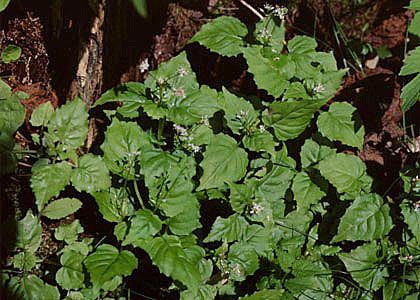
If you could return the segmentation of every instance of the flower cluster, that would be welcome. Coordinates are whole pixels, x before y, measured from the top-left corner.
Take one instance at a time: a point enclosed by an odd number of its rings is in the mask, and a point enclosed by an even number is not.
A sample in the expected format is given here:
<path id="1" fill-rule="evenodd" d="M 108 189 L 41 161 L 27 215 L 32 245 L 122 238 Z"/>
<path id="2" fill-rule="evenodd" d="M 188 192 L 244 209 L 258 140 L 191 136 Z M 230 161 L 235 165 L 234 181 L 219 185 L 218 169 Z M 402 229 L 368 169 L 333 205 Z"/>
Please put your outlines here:
<path id="1" fill-rule="evenodd" d="M 184 141 L 188 142 L 187 145 L 191 150 L 192 152 L 197 153 L 201 151 L 201 147 L 190 142 L 192 140 L 192 136 L 189 135 L 187 129 L 177 124 L 174 124 L 173 126 L 178 135 L 180 140 L 186 142 Z"/>
<path id="2" fill-rule="evenodd" d="M 272 14 L 278 17 L 282 20 L 284 20 L 285 16 L 287 15 L 288 11 L 287 7 L 279 6 L 278 5 L 274 6 L 269 4 L 265 4 L 264 7 L 264 11 L 269 14 Z"/>
<path id="3" fill-rule="evenodd" d="M 178 68 L 177 72 L 180 77 L 184 77 L 184 76 L 188 75 L 188 71 L 183 67 L 182 66 Z"/>
<path id="4" fill-rule="evenodd" d="M 232 272 L 234 276 L 239 277 L 242 275 L 243 271 L 241 265 L 237 263 L 236 263 L 234 264 L 233 264 L 231 268 L 231 272 Z"/>
<path id="5" fill-rule="evenodd" d="M 321 93 L 325 91 L 325 88 L 323 84 L 322 83 L 318 83 L 314 88 L 313 91 L 318 94 L 319 93 Z"/>
<path id="6" fill-rule="evenodd" d="M 252 206 L 250 210 L 250 214 L 254 214 L 258 215 L 260 213 L 264 210 L 264 207 L 259 204 L 255 202 L 254 203 L 253 201 Z"/>

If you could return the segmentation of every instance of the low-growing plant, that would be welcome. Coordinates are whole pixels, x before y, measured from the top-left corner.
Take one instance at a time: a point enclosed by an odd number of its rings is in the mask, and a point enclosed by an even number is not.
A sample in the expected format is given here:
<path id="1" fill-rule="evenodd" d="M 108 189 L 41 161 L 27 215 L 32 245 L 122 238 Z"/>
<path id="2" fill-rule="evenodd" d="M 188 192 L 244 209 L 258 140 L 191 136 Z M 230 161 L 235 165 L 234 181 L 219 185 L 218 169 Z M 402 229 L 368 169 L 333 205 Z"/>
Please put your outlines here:
<path id="1" fill-rule="evenodd" d="M 17 160 L 21 151 L 21 148 L 14 140 L 14 135 L 18 128 L 23 124 L 25 116 L 25 107 L 20 103 L 20 99 L 28 97 L 24 92 L 13 92 L 10 86 L 2 80 L 0 80 L 0 115 L 2 116 L 0 120 L 0 175 L 16 171 Z"/>
<path id="2" fill-rule="evenodd" d="M 122 104 L 115 110 L 105 110 L 110 122 L 99 150 L 86 154 L 85 142 L 88 136 L 88 112 L 80 98 L 71 101 L 56 110 L 48 103 L 37 108 L 29 121 L 41 131 L 32 138 L 39 146 L 41 158 L 32 167 L 31 186 L 36 198 L 36 208 L 15 224 L 16 231 L 8 268 L 1 278 L 10 296 L 19 299 L 131 299 L 124 280 L 143 265 L 133 248 L 143 249 L 161 273 L 172 279 L 171 289 L 179 291 L 180 299 L 215 299 L 218 295 L 250 300 L 263 299 L 415 299 L 419 296 L 420 224 L 419 201 L 415 189 L 416 174 L 404 172 L 405 192 L 396 200 L 376 194 L 365 164 L 356 154 L 363 148 L 364 128 L 353 105 L 345 102 L 328 102 L 335 94 L 346 71 L 337 69 L 333 53 L 316 52 L 317 42 L 308 36 L 297 36 L 285 43 L 283 22 L 284 10 L 267 7 L 269 14 L 251 31 L 236 18 L 223 16 L 209 22 L 190 40 L 226 57 L 243 56 L 257 86 L 268 94 L 267 101 L 251 95 L 240 95 L 226 88 L 218 91 L 199 84 L 184 52 L 150 72 L 144 83 L 130 82 L 105 92 L 96 103 L 95 108 L 112 101 Z M 87 201 L 95 201 L 102 218 L 114 225 L 113 237 L 86 237 L 77 213 Z M 39 252 L 42 241 L 41 218 L 64 221 L 54 230 L 54 237 L 63 247 L 56 252 L 55 273 L 47 273 L 45 254 Z M 220 204 L 215 216 L 205 214 L 210 203 Z"/>

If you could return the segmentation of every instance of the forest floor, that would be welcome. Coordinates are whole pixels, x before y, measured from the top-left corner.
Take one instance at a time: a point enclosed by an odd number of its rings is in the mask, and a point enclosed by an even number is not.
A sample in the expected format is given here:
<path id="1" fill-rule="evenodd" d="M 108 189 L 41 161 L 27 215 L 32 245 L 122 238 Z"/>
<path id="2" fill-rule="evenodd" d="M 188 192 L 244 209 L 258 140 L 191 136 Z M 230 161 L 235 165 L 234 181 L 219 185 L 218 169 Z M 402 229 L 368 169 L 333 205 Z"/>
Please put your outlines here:
<path id="1" fill-rule="evenodd" d="M 405 143 L 419 135 L 420 121 L 420 104 L 415 105 L 404 118 L 400 108 L 401 101 L 400 94 L 401 88 L 406 82 L 397 76 L 407 49 L 406 27 L 413 14 L 403 8 L 407 1 L 380 0 L 344 1 L 308 0 L 291 3 L 287 19 L 287 38 L 302 33 L 317 37 L 320 49 L 327 51 L 333 51 L 341 67 L 348 67 L 349 71 L 338 93 L 332 101 L 348 101 L 357 107 L 366 129 L 364 151 L 356 154 L 367 163 L 369 174 L 381 182 L 376 191 L 396 196 L 401 190 L 400 184 L 396 182 L 400 171 L 413 159 Z M 265 97 L 264 93 L 257 90 L 250 74 L 246 72 L 245 60 L 241 58 L 223 58 L 195 44 L 187 44 L 188 40 L 197 32 L 202 24 L 220 14 L 229 14 L 238 17 L 249 26 L 259 19 L 238 1 L 226 0 L 209 0 L 203 5 L 170 3 L 150 20 L 146 22 L 136 17 L 131 16 L 133 24 L 142 25 L 142 33 L 130 28 L 130 36 L 113 51 L 124 51 L 118 56 L 105 49 L 103 91 L 122 82 L 144 80 L 139 68 L 141 61 L 148 59 L 152 68 L 176 55 L 180 50 L 185 49 L 200 83 L 219 89 L 224 85 L 239 92 Z M 28 4 L 29 9 L 24 5 L 13 4 L 10 15 L 0 17 L 0 48 L 8 44 L 15 44 L 22 48 L 22 56 L 18 62 L 0 65 L 0 73 L 14 89 L 26 92 L 30 97 L 22 102 L 27 109 L 27 121 L 34 108 L 48 100 L 56 107 L 65 102 L 77 65 L 77 56 L 79 52 L 74 31 L 77 26 L 77 12 L 65 11 L 61 19 L 62 24 L 56 24 L 57 17 L 45 12 L 45 8 Z M 30 160 L 26 159 L 28 164 L 21 163 L 17 174 L 1 179 L 0 201 L 2 205 L 1 218 L 5 219 L 9 215 L 23 210 L 33 204 L 33 196 L 29 186 Z M 143 254 L 143 272 L 150 273 L 143 285 L 144 293 L 160 299 L 169 299 L 173 296 L 169 290 L 158 289 L 154 284 L 160 273 Z M 56 247 L 50 238 L 52 230 L 60 224 L 44 224 L 45 252 L 52 251 Z M 32 129 L 28 121 L 15 137 L 22 145 L 27 146 Z M 95 235 L 99 224 L 89 224 L 88 234 Z M 277 3 L 279 1 L 251 1 L 255 7 L 262 7 L 265 2 Z M 100 125 L 101 114 L 94 116 Z M 107 54 L 117 56 L 113 60 L 107 58 Z M 165 280 L 162 276 L 160 286 L 165 286 Z M 134 278 L 130 284 L 137 285 Z M 118 70 L 111 67 L 118 64 Z"/>

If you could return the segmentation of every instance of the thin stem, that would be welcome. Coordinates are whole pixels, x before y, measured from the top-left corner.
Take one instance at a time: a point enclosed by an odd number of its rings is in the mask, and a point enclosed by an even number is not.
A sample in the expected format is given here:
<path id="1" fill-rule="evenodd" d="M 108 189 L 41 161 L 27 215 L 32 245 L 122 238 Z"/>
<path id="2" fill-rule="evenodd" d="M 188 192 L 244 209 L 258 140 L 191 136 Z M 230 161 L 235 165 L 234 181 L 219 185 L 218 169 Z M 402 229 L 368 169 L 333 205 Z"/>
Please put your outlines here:
<path id="1" fill-rule="evenodd" d="M 265 19 L 264 18 L 258 11 L 244 0 L 239 0 L 240 3 L 246 7 L 253 13 L 261 20 Z"/>
<path id="2" fill-rule="evenodd" d="M 162 141 L 163 136 L 163 132 L 165 124 L 165 118 L 161 119 L 159 119 L 158 124 L 158 130 L 157 137 L 158 141 Z"/>
<path id="3" fill-rule="evenodd" d="M 158 300 L 158 299 L 151 297 L 135 291 L 134 290 L 130 290 L 130 292 L 138 296 L 140 296 L 146 299 L 153 300 Z"/>
<path id="4" fill-rule="evenodd" d="M 133 182 L 135 193 L 138 199 L 140 205 L 142 209 L 145 209 L 145 206 L 139 190 L 138 187 L 137 183 L 138 182 L 134 181 Z"/>

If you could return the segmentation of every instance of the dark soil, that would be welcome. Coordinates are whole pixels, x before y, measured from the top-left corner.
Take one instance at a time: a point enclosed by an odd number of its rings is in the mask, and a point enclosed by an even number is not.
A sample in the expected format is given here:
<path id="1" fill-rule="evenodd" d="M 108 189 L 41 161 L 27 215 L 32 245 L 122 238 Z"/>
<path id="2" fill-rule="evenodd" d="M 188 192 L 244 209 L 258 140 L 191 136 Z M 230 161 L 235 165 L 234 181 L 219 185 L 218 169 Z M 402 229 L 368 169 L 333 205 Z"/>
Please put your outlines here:
<path id="1" fill-rule="evenodd" d="M 357 107 L 366 129 L 364 151 L 358 154 L 367 164 L 369 173 L 375 180 L 377 192 L 396 196 L 401 190 L 400 184 L 395 182 L 401 170 L 412 158 L 402 142 L 405 132 L 401 126 L 402 118 L 400 93 L 402 84 L 397 77 L 404 56 L 406 24 L 413 15 L 401 8 L 409 1 L 378 0 L 365 0 L 363 5 L 354 6 L 348 1 L 332 1 L 330 8 L 325 0 L 303 0 L 291 6 L 287 21 L 288 37 L 302 33 L 316 36 L 321 50 L 334 50 L 338 62 L 343 66 L 344 59 L 355 64 L 348 52 L 348 45 L 334 39 L 334 18 L 341 23 L 346 37 L 376 48 L 384 46 L 390 49 L 393 57 L 379 60 L 376 66 L 351 69 L 334 101 L 348 101 Z M 236 1 L 227 0 L 175 1 L 171 3 L 153 4 L 150 20 L 143 20 L 133 12 L 126 14 L 127 7 L 117 5 L 108 11 L 104 28 L 104 90 L 122 82 L 144 80 L 144 75 L 139 72 L 139 64 L 147 57 L 153 69 L 185 48 L 200 82 L 217 89 L 226 86 L 239 93 L 256 95 L 263 99 L 268 96 L 265 92 L 257 90 L 242 58 L 223 58 L 195 44 L 187 45 L 188 41 L 208 19 L 220 13 L 235 15 L 248 25 L 257 21 L 257 17 Z M 70 84 L 74 78 L 81 46 L 90 33 L 86 31 L 94 16 L 86 0 L 77 0 L 60 8 L 61 16 L 51 15 L 51 5 L 12 1 L 12 5 L 0 19 L 0 48 L 11 43 L 19 46 L 23 49 L 21 60 L 10 64 L 0 64 L 0 75 L 8 77 L 8 83 L 15 89 L 28 93 L 29 99 L 22 101 L 28 110 L 27 121 L 32 110 L 40 104 L 49 101 L 56 107 L 65 101 Z M 179 295 L 169 290 L 170 281 L 162 275 L 141 250 L 136 250 L 142 268 L 135 273 L 127 283 L 133 291 L 132 299 L 147 299 L 142 294 L 159 299 L 177 299 Z M 34 201 L 28 183 L 29 168 L 21 165 L 18 174 L 7 178 L 2 178 L 0 183 L 1 223 L 6 217 L 24 210 Z M 415 126 L 415 136 L 419 135 L 420 121 L 420 109 L 418 103 L 406 116 L 406 126 Z M 52 230 L 59 224 L 44 224 L 44 249 L 47 255 L 58 246 L 51 239 Z M 93 237 L 98 231 L 98 224 L 90 224 L 88 212 L 82 211 L 79 215 Z M 29 139 L 29 134 L 32 130 L 27 122 L 16 138 L 24 145 Z M 278 1 L 248 1 L 260 8 L 265 2 L 278 3 Z M 374 52 L 362 57 L 361 64 L 374 57 Z"/>

